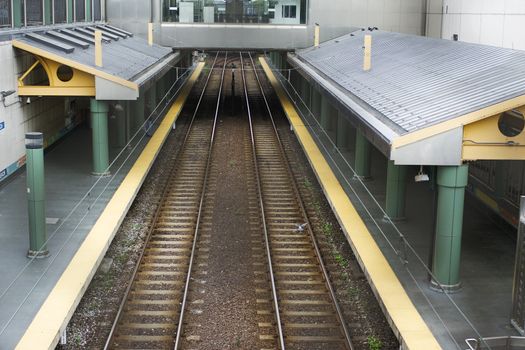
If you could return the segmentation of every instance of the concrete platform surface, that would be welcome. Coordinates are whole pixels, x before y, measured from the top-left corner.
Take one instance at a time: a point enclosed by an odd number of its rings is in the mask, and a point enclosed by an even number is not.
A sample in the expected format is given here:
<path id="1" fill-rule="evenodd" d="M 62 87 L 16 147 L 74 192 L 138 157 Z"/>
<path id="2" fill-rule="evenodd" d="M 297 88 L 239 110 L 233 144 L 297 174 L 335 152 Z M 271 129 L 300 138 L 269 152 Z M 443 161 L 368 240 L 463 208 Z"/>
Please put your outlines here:
<path id="1" fill-rule="evenodd" d="M 134 150 L 126 148 L 120 158 L 111 168 L 112 176 L 100 179 L 91 175 L 92 162 L 91 153 L 91 134 L 89 129 L 80 127 L 45 154 L 46 213 L 49 256 L 43 259 L 30 260 L 26 256 L 29 243 L 26 192 L 26 177 L 24 169 L 0 188 L 0 286 L 0 349 L 10 349 L 14 348 L 44 301 L 111 197 L 144 146 L 143 139 Z M 110 152 L 112 160 L 122 149 L 112 148 Z M 82 200 L 89 191 L 88 196 Z"/>

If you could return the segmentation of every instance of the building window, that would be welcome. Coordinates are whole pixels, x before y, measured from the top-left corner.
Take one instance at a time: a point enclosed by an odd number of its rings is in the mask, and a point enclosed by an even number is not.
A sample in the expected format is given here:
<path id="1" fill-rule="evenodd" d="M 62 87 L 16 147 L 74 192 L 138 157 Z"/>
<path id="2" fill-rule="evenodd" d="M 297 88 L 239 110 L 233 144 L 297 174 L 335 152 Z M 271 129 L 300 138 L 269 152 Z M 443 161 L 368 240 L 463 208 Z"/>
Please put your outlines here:
<path id="1" fill-rule="evenodd" d="M 41 0 L 27 0 L 25 1 L 26 5 L 26 16 L 27 22 L 25 23 L 29 26 L 36 25 L 42 25 L 43 23 L 43 1 Z"/>
<path id="2" fill-rule="evenodd" d="M 101 12 L 101 0 L 93 0 L 93 17 L 94 21 L 101 21 L 102 17 Z"/>
<path id="3" fill-rule="evenodd" d="M 66 0 L 54 0 L 53 5 L 54 23 L 65 23 L 67 20 L 67 12 L 66 14 L 67 9 Z"/>
<path id="4" fill-rule="evenodd" d="M 296 5 L 282 5 L 282 10 L 283 18 L 295 18 L 297 17 L 296 13 L 297 11 L 297 9 Z"/>
<path id="5" fill-rule="evenodd" d="M 85 0 L 75 0 L 75 22 L 81 22 L 86 20 L 85 16 L 86 16 Z"/>
<path id="6" fill-rule="evenodd" d="M 11 27 L 12 23 L 11 22 L 11 0 L 0 0 L 0 28 L 9 27 Z"/>
<path id="7" fill-rule="evenodd" d="M 278 24 L 295 25 L 306 24 L 307 18 L 308 0 L 199 0 L 162 0 L 162 20 L 165 22 L 176 22 L 185 23 L 189 22 L 206 23 L 235 23 Z M 284 1 L 287 5 L 282 5 Z"/>

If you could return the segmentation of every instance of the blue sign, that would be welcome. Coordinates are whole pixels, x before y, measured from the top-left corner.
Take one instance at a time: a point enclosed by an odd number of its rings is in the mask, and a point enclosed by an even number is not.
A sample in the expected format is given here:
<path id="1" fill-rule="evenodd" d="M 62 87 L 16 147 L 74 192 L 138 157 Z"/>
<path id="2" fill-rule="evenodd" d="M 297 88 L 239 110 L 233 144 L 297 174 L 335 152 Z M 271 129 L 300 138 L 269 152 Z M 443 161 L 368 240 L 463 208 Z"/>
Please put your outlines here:
<path id="1" fill-rule="evenodd" d="M 7 169 L 3 169 L 5 170 L 0 171 L 0 180 L 1 180 L 5 177 L 7 176 Z"/>
<path id="2" fill-rule="evenodd" d="M 5 122 L 0 122 L 0 131 L 4 129 L 5 127 Z"/>

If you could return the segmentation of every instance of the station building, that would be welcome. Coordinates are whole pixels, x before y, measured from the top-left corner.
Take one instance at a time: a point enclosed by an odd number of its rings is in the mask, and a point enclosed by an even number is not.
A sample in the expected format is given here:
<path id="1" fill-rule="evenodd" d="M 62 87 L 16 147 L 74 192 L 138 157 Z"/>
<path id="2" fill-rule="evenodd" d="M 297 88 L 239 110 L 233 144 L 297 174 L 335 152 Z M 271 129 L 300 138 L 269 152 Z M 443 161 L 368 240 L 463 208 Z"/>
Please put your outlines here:
<path id="1" fill-rule="evenodd" d="M 442 349 L 462 348 L 465 339 L 482 339 L 523 335 L 524 323 L 521 235 L 515 233 L 520 224 L 520 197 L 525 188 L 523 142 L 525 92 L 525 43 L 519 27 L 525 16 L 525 9 L 519 1 L 429 0 L 330 0 L 189 1 L 171 0 L 0 0 L 0 224 L 7 228 L 0 233 L 0 252 L 10 260 L 0 292 L 0 341 L 13 347 L 31 336 L 31 325 L 112 195 L 119 184 L 92 184 L 95 179 L 119 172 L 119 182 L 132 165 L 121 160 L 131 146 L 144 149 L 146 141 L 135 136 L 147 133 L 151 122 L 164 114 L 191 72 L 196 53 L 208 50 L 257 50 L 265 55 L 268 66 L 283 89 L 281 98 L 288 99 L 348 198 L 352 201 L 379 249 L 373 252 L 387 260 L 415 309 L 396 308 L 397 299 L 389 299 L 389 285 L 381 285 L 382 270 L 357 233 L 348 228 L 345 233 L 403 347 L 415 349 L 420 329 L 412 329 L 403 318 L 418 312 Z M 62 249 L 57 241 L 48 242 L 51 261 L 45 285 L 39 287 L 41 272 L 24 269 L 28 247 L 26 201 L 19 198 L 26 161 L 26 132 L 42 132 L 47 161 L 56 151 L 69 161 L 56 159 L 51 171 L 55 189 L 65 184 L 61 207 L 44 213 L 50 230 L 54 230 L 52 217 L 63 220 L 82 196 L 74 191 L 77 184 L 83 193 L 99 185 L 104 198 L 77 236 Z M 55 345 L 81 295 L 76 295 L 55 328 L 49 330 L 50 344 Z M 55 238 L 65 240 L 78 222 L 70 219 Z M 341 223 L 349 213 L 337 211 L 328 187 L 324 189 Z M 84 282 L 88 283 L 106 250 L 101 250 Z"/>

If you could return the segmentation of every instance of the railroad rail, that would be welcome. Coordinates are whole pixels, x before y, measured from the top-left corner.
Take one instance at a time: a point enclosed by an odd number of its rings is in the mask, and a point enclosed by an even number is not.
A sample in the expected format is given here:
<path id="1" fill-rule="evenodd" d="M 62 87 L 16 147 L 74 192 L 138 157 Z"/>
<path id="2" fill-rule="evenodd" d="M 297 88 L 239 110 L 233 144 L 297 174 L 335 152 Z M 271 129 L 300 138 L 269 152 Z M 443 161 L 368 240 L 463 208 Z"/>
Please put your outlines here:
<path id="1" fill-rule="evenodd" d="M 190 303 L 202 302 L 195 293 L 199 275 L 206 275 L 207 257 L 213 248 L 209 243 L 213 213 L 219 203 L 215 204 L 215 190 L 218 178 L 213 154 L 219 117 L 223 116 L 225 73 L 226 69 L 232 68 L 232 93 L 235 98 L 234 70 L 240 65 L 242 78 L 237 83 L 242 85 L 245 110 L 237 116 L 250 132 L 246 137 L 246 181 L 250 199 L 250 211 L 249 218 L 254 249 L 263 253 L 253 255 L 255 291 L 260 343 L 262 348 L 297 349 L 342 349 L 353 350 L 352 342 L 321 256 L 312 227 L 280 138 L 266 94 L 251 53 L 239 53 L 239 56 L 217 53 L 209 70 L 201 91 L 179 154 L 172 169 L 131 282 L 121 303 L 104 349 L 138 349 L 153 348 L 176 349 L 199 346 L 194 342 L 202 338 L 196 334 L 190 311 Z M 185 325 L 194 327 L 185 335 Z"/>
<path id="2" fill-rule="evenodd" d="M 241 53 L 240 58 L 246 106 L 250 127 L 252 150 L 255 163 L 255 172 L 268 261 L 269 278 L 271 285 L 271 296 L 275 314 L 279 349 L 353 349 L 353 345 L 321 255 L 313 230 L 278 133 L 270 106 L 258 74 L 256 66 L 250 53 Z M 250 85 L 247 78 L 247 74 L 253 75 Z M 260 289 L 261 299 L 268 295 Z"/>
<path id="3" fill-rule="evenodd" d="M 223 58 L 217 53 L 207 77 L 174 167 L 151 226 L 143 251 L 134 272 L 132 280 L 121 303 L 104 349 L 135 348 L 172 348 L 182 334 L 182 324 L 196 243 L 198 235 L 210 164 L 225 69 L 227 64 L 227 53 Z M 222 66 L 222 76 L 215 73 L 215 66 Z M 215 98 L 215 110 L 211 110 Z"/>

